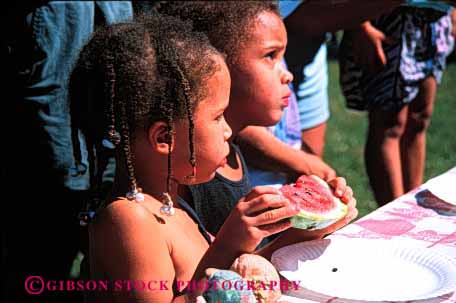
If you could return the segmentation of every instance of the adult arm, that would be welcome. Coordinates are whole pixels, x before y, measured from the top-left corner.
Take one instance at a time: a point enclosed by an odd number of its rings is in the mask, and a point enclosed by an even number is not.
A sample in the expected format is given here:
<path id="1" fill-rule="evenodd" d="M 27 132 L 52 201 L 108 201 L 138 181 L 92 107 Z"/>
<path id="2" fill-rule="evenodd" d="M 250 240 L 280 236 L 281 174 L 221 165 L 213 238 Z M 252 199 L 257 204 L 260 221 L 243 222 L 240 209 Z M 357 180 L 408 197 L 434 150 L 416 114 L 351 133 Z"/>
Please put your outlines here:
<path id="1" fill-rule="evenodd" d="M 249 126 L 243 130 L 238 135 L 237 140 L 248 163 L 261 169 L 279 172 L 283 172 L 287 174 L 293 179 L 298 176 L 304 174 L 308 175 L 313 174 L 318 176 L 325 180 L 332 180 L 336 175 L 335 171 L 328 165 L 316 156 L 301 150 L 294 149 L 278 139 L 264 127 Z"/>

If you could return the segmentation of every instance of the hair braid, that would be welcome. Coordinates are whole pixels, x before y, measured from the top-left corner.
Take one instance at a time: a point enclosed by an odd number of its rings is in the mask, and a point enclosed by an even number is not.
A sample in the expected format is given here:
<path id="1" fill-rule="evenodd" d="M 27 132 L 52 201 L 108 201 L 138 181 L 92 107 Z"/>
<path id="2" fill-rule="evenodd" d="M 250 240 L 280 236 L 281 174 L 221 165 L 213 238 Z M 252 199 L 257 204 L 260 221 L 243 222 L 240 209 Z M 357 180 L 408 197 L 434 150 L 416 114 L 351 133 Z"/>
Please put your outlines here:
<path id="1" fill-rule="evenodd" d="M 128 122 L 126 106 L 123 102 L 120 106 L 120 112 L 121 116 L 120 121 L 120 126 L 121 130 L 120 135 L 122 139 L 121 141 L 121 145 L 128 173 L 128 179 L 130 187 L 129 191 L 134 191 L 137 187 L 136 179 L 135 177 L 134 168 L 131 155 L 130 140 L 130 132 Z"/>
<path id="2" fill-rule="evenodd" d="M 175 94 L 171 83 L 167 83 L 165 90 L 169 95 L 170 92 L 172 96 L 167 96 L 166 94 L 162 94 L 158 96 L 159 102 L 159 106 L 160 112 L 164 115 L 167 125 L 167 138 L 168 148 L 167 165 L 168 167 L 166 185 L 166 192 L 170 191 L 171 182 L 172 174 L 172 150 L 174 123 L 173 119 L 175 112 L 175 102 L 168 102 L 167 97 L 172 98 L 169 100 L 176 100 L 178 94 Z M 169 59 L 167 55 L 168 50 L 163 42 L 155 38 L 154 40 L 157 58 L 163 59 L 169 63 Z M 167 73 L 165 66 L 157 66 L 161 73 Z"/>
<path id="3" fill-rule="evenodd" d="M 108 55 L 106 65 L 107 69 L 108 83 L 108 94 L 107 96 L 110 100 L 108 107 L 108 115 L 110 116 L 112 124 L 109 127 L 109 131 L 115 131 L 115 116 L 114 114 L 116 106 L 119 107 L 120 115 L 120 122 L 119 120 L 120 128 L 120 141 L 127 170 L 128 181 L 130 186 L 129 191 L 134 191 L 137 187 L 137 185 L 134 171 L 134 167 L 132 161 L 130 143 L 130 129 L 128 123 L 128 119 L 126 106 L 125 102 L 116 102 L 116 76 L 114 64 L 114 56 Z"/>
<path id="4" fill-rule="evenodd" d="M 107 135 L 108 139 L 113 145 L 108 147 L 113 148 L 120 143 L 120 137 L 116 130 L 116 123 L 114 107 L 115 85 L 115 77 L 116 77 L 113 64 L 114 58 L 110 51 L 106 57 L 106 72 L 105 70 L 107 80 L 105 83 L 105 91 L 104 95 L 107 99 L 106 101 L 105 112 L 106 118 L 108 122 L 108 131 Z"/>
<path id="5" fill-rule="evenodd" d="M 191 89 L 190 84 L 182 69 L 179 65 L 178 59 L 174 51 L 165 43 L 161 43 L 163 50 L 164 48 L 164 53 L 169 64 L 172 68 L 172 71 L 179 81 L 183 93 L 184 99 L 184 103 L 187 115 L 189 126 L 189 135 L 190 153 L 190 157 L 189 161 L 192 167 L 192 174 L 190 177 L 196 177 L 196 158 L 194 148 L 194 129 L 193 112 L 191 106 Z M 178 93 L 175 94 L 178 95 Z"/>
<path id="6" fill-rule="evenodd" d="M 167 176 L 166 185 L 166 191 L 169 192 L 170 190 L 172 174 L 172 164 L 171 160 L 172 146 L 173 139 L 172 135 L 173 131 L 173 109 L 171 106 L 171 108 L 167 114 L 167 128 L 168 154 L 167 158 L 168 166 Z"/>
<path id="7" fill-rule="evenodd" d="M 186 109 L 189 126 L 189 133 L 190 155 L 190 159 L 189 161 L 193 169 L 192 174 L 194 178 L 196 175 L 196 158 L 194 148 L 194 129 L 193 112 L 191 107 L 190 92 L 190 85 L 181 68 L 176 64 L 176 71 L 180 78 L 182 85 L 184 96 L 184 101 Z"/>

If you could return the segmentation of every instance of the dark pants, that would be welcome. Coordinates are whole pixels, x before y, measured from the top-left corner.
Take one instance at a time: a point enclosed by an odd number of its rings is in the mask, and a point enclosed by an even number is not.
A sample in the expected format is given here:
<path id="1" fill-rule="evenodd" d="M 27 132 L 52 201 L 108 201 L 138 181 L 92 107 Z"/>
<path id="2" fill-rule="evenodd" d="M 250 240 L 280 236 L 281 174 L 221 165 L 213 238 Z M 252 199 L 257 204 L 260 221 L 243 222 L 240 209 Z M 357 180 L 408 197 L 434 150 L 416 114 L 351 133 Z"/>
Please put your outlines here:
<path id="1" fill-rule="evenodd" d="M 86 230 L 79 226 L 77 216 L 85 194 L 82 192 L 72 191 L 55 186 L 51 188 L 45 184 L 45 178 L 43 182 L 37 182 L 39 186 L 24 186 L 21 192 L 18 188 L 9 194 L 5 204 L 2 233 L 2 263 L 3 273 L 2 302 L 61 302 L 70 303 L 82 302 L 82 293 L 57 287 L 56 291 L 49 291 L 55 288 L 53 280 L 60 281 L 66 281 L 70 279 L 70 270 L 74 259 L 79 251 L 84 249 L 85 240 L 82 236 Z M 30 291 L 26 290 L 25 282 L 29 276 L 40 276 L 44 282 L 50 281 L 48 287 L 45 286 L 42 293 L 33 295 L 29 292 L 39 291 L 42 286 L 40 282 L 35 282 L 29 285 Z M 9 186 L 10 191 L 15 186 Z"/>

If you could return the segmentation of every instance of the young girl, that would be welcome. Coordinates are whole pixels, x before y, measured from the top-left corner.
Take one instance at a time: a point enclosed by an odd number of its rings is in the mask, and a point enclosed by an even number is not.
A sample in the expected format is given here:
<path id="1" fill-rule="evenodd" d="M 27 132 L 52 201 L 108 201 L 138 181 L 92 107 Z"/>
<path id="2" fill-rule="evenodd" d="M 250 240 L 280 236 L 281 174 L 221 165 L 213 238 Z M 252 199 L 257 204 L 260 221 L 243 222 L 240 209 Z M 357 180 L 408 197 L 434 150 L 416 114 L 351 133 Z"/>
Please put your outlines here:
<path id="1" fill-rule="evenodd" d="M 73 131 L 81 130 L 87 141 L 90 149 L 92 189 L 99 187 L 106 155 L 114 151 L 117 165 L 113 188 L 107 203 L 89 225 L 89 252 L 90 278 L 97 281 L 102 280 L 110 282 L 109 289 L 92 293 L 101 302 L 184 302 L 186 295 L 181 295 L 182 287 L 177 281 L 196 281 L 203 277 L 204 270 L 209 267 L 226 268 L 242 253 L 252 253 L 263 237 L 288 229 L 290 225 L 288 218 L 298 213 L 275 189 L 258 187 L 239 202 L 225 223 L 225 227 L 213 242 L 194 212 L 177 193 L 177 185 L 204 182 L 214 177 L 216 169 L 225 166 L 229 149 L 228 140 L 232 133 L 224 118 L 224 112 L 228 105 L 230 89 L 230 76 L 223 56 L 213 48 L 202 34 L 191 32 L 191 25 L 170 17 L 152 16 L 152 18 L 99 29 L 83 50 L 70 80 L 70 94 L 72 102 Z M 80 158 L 80 150 L 75 147 L 76 159 Z M 94 202 L 100 198 L 95 189 Z"/>
<path id="2" fill-rule="evenodd" d="M 204 32 L 216 48 L 227 55 L 227 63 L 230 71 L 232 82 L 229 105 L 226 112 L 226 118 L 233 131 L 233 137 L 248 126 L 272 126 L 280 120 L 283 110 L 288 104 L 288 99 L 291 93 L 288 85 L 293 78 L 283 65 L 282 62 L 287 42 L 286 30 L 279 14 L 277 6 L 274 1 L 192 1 L 191 3 L 183 2 L 170 2 L 161 5 L 160 12 L 192 20 L 196 30 Z M 218 170 L 214 179 L 207 183 L 189 187 L 196 211 L 210 232 L 217 233 L 226 219 L 241 197 L 251 190 L 245 163 L 237 146 L 231 141 L 227 165 Z M 344 178 L 336 178 L 330 181 L 335 190 L 335 194 L 350 204 L 350 213 L 337 226 L 333 226 L 314 236 L 322 236 L 347 223 L 356 216 L 351 188 L 346 186 Z M 297 242 L 304 233 L 294 234 Z M 275 139 L 271 134 L 271 140 Z M 306 238 L 310 235 L 305 233 Z"/>

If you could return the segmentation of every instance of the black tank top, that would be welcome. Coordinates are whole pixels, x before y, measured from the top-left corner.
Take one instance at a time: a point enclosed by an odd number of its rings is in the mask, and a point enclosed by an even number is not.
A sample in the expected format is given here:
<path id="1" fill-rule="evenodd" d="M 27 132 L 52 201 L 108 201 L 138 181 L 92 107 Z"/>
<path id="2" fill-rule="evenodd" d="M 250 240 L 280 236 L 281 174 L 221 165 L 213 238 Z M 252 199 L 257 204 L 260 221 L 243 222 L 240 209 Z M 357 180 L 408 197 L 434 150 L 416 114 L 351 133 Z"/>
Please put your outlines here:
<path id="1" fill-rule="evenodd" d="M 200 219 L 198 215 L 195 211 L 185 200 L 180 197 L 177 198 L 178 202 L 178 203 L 182 210 L 184 210 L 198 225 L 199 230 L 208 243 L 210 245 L 212 241 L 210 236 L 202 221 Z"/>
<path id="2" fill-rule="evenodd" d="M 251 185 L 249 180 L 247 167 L 244 159 L 238 146 L 232 143 L 230 145 L 239 156 L 241 162 L 243 173 L 243 178 L 239 181 L 233 181 L 228 179 L 217 173 L 213 179 L 207 183 L 189 186 L 193 201 L 194 208 L 198 216 L 207 230 L 215 236 L 225 220 L 238 201 L 248 193 L 251 191 Z"/>
<path id="3" fill-rule="evenodd" d="M 178 203 L 182 210 L 184 210 L 198 225 L 199 230 L 210 246 L 211 242 L 212 244 L 211 238 L 208 232 L 201 221 L 194 209 L 183 199 L 181 197 L 177 197 Z M 174 280 L 172 286 L 174 297 L 176 297 L 182 295 L 186 293 L 186 288 L 185 288 L 180 291 L 178 289 L 176 280 Z"/>

